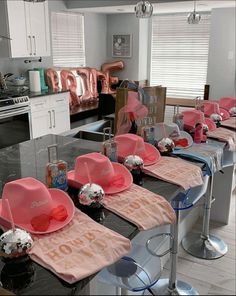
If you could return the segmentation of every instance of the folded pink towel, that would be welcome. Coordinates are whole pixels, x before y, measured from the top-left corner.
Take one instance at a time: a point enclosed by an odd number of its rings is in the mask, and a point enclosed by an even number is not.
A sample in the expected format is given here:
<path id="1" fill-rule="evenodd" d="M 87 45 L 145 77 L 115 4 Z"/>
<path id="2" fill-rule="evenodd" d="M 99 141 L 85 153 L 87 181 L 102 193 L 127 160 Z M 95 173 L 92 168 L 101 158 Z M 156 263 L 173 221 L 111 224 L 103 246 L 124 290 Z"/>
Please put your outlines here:
<path id="1" fill-rule="evenodd" d="M 229 127 L 234 129 L 235 131 L 236 129 L 236 117 L 232 117 L 228 119 L 221 122 L 221 125 L 224 127 Z"/>
<path id="2" fill-rule="evenodd" d="M 166 181 L 180 186 L 186 190 L 192 187 L 199 186 L 203 184 L 202 172 L 200 167 L 197 166 L 179 158 L 167 157 L 161 157 L 160 161 L 153 165 L 144 168 L 144 172 L 149 175 Z"/>
<path id="3" fill-rule="evenodd" d="M 147 230 L 160 225 L 169 224 L 175 223 L 175 213 L 170 204 L 162 197 L 134 184 L 129 189 L 118 194 L 110 195 L 106 195 L 104 201 L 104 207 L 113 212 L 136 225 L 140 230 Z"/>
<path id="4" fill-rule="evenodd" d="M 71 222 L 61 230 L 56 232 L 44 235 L 38 235 L 33 237 L 34 243 L 32 248 L 29 253 L 32 260 L 55 273 L 59 277 L 69 283 L 73 283 L 89 276 L 97 272 L 103 268 L 115 262 L 130 251 L 131 247 L 130 241 L 126 238 L 97 223 L 86 215 L 77 209 Z"/>
<path id="5" fill-rule="evenodd" d="M 220 127 L 213 131 L 209 131 L 208 133 L 208 137 L 211 138 L 213 138 L 223 142 L 226 142 L 229 150 L 232 151 L 236 151 L 236 135 L 235 131 L 230 130 L 225 128 Z"/>

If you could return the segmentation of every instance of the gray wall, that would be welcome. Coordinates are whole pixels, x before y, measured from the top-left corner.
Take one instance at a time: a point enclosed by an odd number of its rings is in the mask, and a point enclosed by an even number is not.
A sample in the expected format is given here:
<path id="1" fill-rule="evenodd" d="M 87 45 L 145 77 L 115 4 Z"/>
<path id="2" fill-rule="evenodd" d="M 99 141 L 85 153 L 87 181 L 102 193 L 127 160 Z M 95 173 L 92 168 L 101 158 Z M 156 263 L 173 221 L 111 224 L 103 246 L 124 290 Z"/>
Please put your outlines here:
<path id="1" fill-rule="evenodd" d="M 139 79 L 139 62 L 138 64 L 139 58 L 139 20 L 132 14 L 115 14 L 107 16 L 107 61 L 118 60 L 123 60 L 125 64 L 125 68 L 117 73 L 120 79 L 124 79 L 137 80 Z M 132 34 L 132 58 L 112 58 L 112 34 Z"/>
<path id="2" fill-rule="evenodd" d="M 102 14 L 89 13 L 85 13 L 85 38 L 86 60 L 86 66 L 95 68 L 100 69 L 102 64 L 106 62 L 107 40 L 107 16 Z"/>
<path id="3" fill-rule="evenodd" d="M 95 67 L 100 69 L 101 64 L 106 61 L 106 51 L 107 47 L 106 42 L 107 18 L 106 15 L 90 13 L 85 13 L 85 37 L 86 59 L 86 65 L 91 67 Z M 48 57 L 43 57 L 43 63 L 24 64 L 25 57 L 24 59 L 18 59 L 0 58 L 0 70 L 4 73 L 11 72 L 18 75 L 21 74 L 25 74 L 27 70 L 31 69 L 35 67 L 43 67 L 47 68 L 53 66 L 52 56 Z M 53 11 L 63 11 L 67 10 L 64 0 L 49 0 L 49 15 Z"/>
<path id="4" fill-rule="evenodd" d="M 212 9 L 211 34 L 209 48 L 209 54 L 208 71 L 207 82 L 210 86 L 210 99 L 219 99 L 224 96 L 235 96 L 235 87 L 236 81 L 235 77 L 236 73 L 235 64 L 235 9 L 231 8 L 223 8 L 219 9 Z"/>

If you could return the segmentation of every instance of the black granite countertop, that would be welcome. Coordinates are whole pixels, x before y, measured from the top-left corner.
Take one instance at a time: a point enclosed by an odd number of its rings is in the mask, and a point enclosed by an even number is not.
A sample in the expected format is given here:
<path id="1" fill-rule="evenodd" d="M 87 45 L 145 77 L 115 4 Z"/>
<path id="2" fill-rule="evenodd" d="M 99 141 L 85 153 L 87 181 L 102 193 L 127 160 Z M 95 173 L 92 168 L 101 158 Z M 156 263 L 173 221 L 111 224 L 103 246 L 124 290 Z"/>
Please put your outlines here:
<path id="1" fill-rule="evenodd" d="M 9 147 L 0 150 L 0 197 L 5 183 L 16 179 L 31 176 L 45 183 L 45 170 L 48 159 L 47 145 L 58 144 L 58 150 L 59 158 L 67 161 L 69 170 L 74 167 L 74 160 L 77 156 L 94 151 L 99 151 L 100 147 L 99 143 L 54 135 L 49 135 L 25 142 Z M 0 261 L 0 279 L 4 288 L 12 291 L 17 294 L 24 295 L 67 295 L 75 292 L 75 290 L 80 291 L 88 282 L 92 277 L 87 278 L 71 285 L 60 279 L 52 273 L 30 260 L 22 265 L 14 266 L 14 270 L 21 269 L 25 271 L 11 277 L 12 265 Z M 130 239 L 132 239 L 138 232 L 137 227 L 117 216 L 111 212 L 105 209 L 100 209 L 99 211 L 87 213 L 95 220 L 98 221 L 108 228 L 117 232 Z M 68 192 L 71 197 L 77 206 L 76 200 L 78 192 L 70 188 Z"/>
<path id="2" fill-rule="evenodd" d="M 58 94 L 68 92 L 68 90 L 63 91 L 63 90 L 56 92 L 55 92 L 51 90 L 46 90 L 48 91 L 34 92 L 25 92 L 24 95 L 26 95 L 30 98 L 32 98 L 46 96 Z"/>
<path id="3" fill-rule="evenodd" d="M 30 98 L 32 98 L 46 96 L 58 94 L 68 92 L 68 90 L 62 91 L 64 90 L 61 90 L 57 92 L 55 92 L 51 90 L 47 90 L 39 92 L 30 92 L 29 89 L 25 90 L 20 87 L 16 88 L 16 87 L 14 88 L 10 88 L 7 90 L 3 92 L 0 92 L 0 96 L 15 96 L 13 97 L 20 96 L 27 96 Z"/>
<path id="4" fill-rule="evenodd" d="M 5 183 L 16 179 L 31 176 L 45 183 L 45 170 L 48 159 L 47 145 L 58 144 L 58 149 L 59 159 L 65 160 L 68 164 L 69 170 L 74 168 L 74 161 L 77 156 L 94 151 L 100 151 L 100 147 L 101 143 L 67 137 L 52 135 L 45 136 L 9 147 L 0 150 L 0 197 Z M 75 284 L 71 285 L 65 282 L 49 271 L 30 260 L 22 265 L 24 271 L 17 275 L 11 276 L 12 266 L 0 260 L 0 279 L 4 288 L 13 291 L 17 294 L 24 295 L 65 295 L 75 293 L 79 293 L 88 283 L 92 278 L 92 276 L 80 281 Z M 136 226 L 121 218 L 106 209 L 100 209 L 99 211 L 87 213 L 90 216 L 103 225 L 130 239 L 131 239 L 139 232 Z M 180 191 L 180 187 L 160 180 L 145 176 L 144 179 L 144 187 L 163 196 L 168 200 L 173 199 Z M 78 192 L 70 187 L 68 192 L 72 199 L 78 207 L 77 196 Z"/>

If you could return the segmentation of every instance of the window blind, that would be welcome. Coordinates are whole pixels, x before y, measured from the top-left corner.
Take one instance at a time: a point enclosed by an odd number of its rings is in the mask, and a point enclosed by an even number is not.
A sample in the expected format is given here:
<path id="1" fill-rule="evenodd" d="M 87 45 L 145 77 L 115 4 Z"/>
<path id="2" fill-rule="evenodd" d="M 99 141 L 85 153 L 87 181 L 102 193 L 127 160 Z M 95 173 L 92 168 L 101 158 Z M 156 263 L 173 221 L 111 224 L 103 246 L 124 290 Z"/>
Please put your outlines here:
<path id="1" fill-rule="evenodd" d="M 210 29 L 210 13 L 203 14 L 199 24 L 191 25 L 187 23 L 187 13 L 183 13 L 179 14 L 169 14 L 157 15 L 153 17 L 152 38 L 151 63 L 150 85 L 162 85 L 167 87 L 167 97 L 192 99 L 199 95 L 203 97 L 204 91 L 204 86 L 206 83 L 208 59 L 208 53 Z"/>
<path id="2" fill-rule="evenodd" d="M 78 67 L 85 66 L 85 57 L 84 34 L 84 16 L 78 13 L 56 12 L 52 12 L 52 40 L 53 58 L 53 62 L 54 66 L 63 67 Z"/>

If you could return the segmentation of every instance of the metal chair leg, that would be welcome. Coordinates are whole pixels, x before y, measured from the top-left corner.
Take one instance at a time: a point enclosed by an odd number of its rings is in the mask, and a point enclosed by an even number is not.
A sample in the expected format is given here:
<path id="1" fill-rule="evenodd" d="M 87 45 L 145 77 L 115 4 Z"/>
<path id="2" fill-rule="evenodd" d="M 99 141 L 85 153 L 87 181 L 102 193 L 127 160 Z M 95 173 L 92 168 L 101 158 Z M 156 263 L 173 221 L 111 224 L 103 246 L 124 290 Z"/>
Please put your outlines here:
<path id="1" fill-rule="evenodd" d="M 123 289 L 119 287 L 115 287 L 115 295 L 119 296 L 120 295 L 128 295 L 128 294 L 127 290 Z"/>
<path id="2" fill-rule="evenodd" d="M 221 257 L 227 253 L 228 248 L 225 242 L 219 238 L 215 236 L 209 234 L 210 214 L 212 201 L 213 181 L 213 176 L 209 176 L 209 181 L 207 193 L 205 201 L 203 219 L 203 225 L 201 233 L 190 233 L 185 236 L 182 241 L 182 245 L 185 251 L 197 258 L 208 259 L 208 260 L 212 259 L 216 259 Z"/>
<path id="3" fill-rule="evenodd" d="M 194 288 L 189 284 L 182 281 L 177 280 L 176 277 L 177 265 L 178 243 L 179 218 L 179 212 L 177 209 L 176 214 L 176 223 L 173 225 L 171 225 L 171 241 L 173 237 L 172 245 L 170 253 L 171 253 L 170 258 L 171 265 L 170 268 L 170 275 L 169 279 L 160 279 L 155 286 L 151 289 L 154 293 L 156 295 L 199 295 L 195 288 Z"/>

